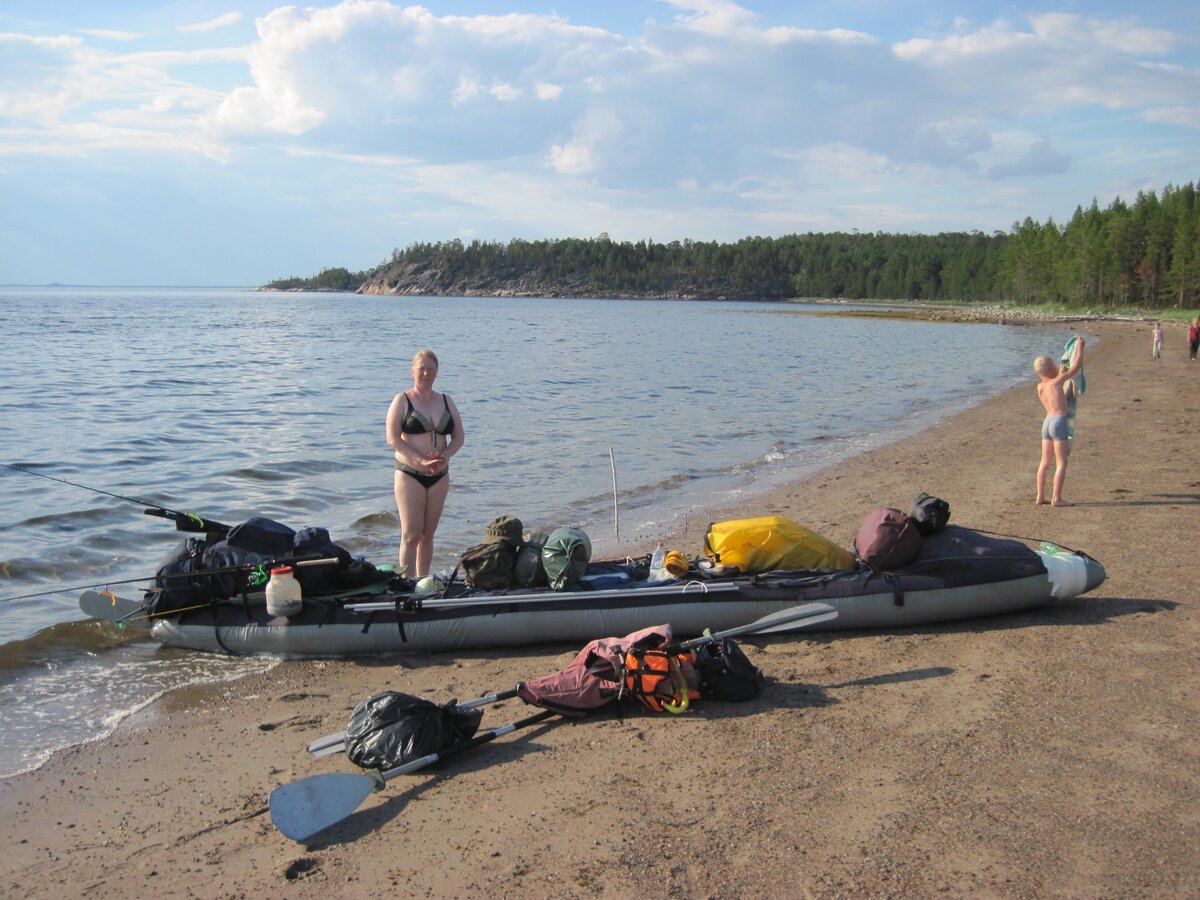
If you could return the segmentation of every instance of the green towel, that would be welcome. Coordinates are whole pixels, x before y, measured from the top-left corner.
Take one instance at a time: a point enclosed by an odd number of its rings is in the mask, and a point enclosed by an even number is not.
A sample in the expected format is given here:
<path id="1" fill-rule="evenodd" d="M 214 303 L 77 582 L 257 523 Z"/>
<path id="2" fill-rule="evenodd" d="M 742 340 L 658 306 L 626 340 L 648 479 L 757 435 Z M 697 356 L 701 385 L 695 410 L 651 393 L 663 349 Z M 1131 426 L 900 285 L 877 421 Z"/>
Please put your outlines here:
<path id="1" fill-rule="evenodd" d="M 1077 341 L 1079 340 L 1078 336 L 1073 336 L 1066 343 L 1060 359 L 1060 365 L 1067 364 L 1069 365 L 1074 355 Z M 1072 381 L 1076 386 L 1076 394 L 1081 395 L 1086 391 L 1086 380 L 1084 375 L 1083 366 L 1081 365 L 1079 371 L 1073 376 Z"/>
<path id="2" fill-rule="evenodd" d="M 1074 442 L 1078 396 L 1083 394 L 1086 389 L 1086 381 L 1081 363 L 1079 370 L 1064 386 L 1068 404 L 1068 440 Z M 1066 343 L 1060 359 L 1060 365 L 1070 365 L 1076 350 L 1077 336 L 1073 336 Z"/>

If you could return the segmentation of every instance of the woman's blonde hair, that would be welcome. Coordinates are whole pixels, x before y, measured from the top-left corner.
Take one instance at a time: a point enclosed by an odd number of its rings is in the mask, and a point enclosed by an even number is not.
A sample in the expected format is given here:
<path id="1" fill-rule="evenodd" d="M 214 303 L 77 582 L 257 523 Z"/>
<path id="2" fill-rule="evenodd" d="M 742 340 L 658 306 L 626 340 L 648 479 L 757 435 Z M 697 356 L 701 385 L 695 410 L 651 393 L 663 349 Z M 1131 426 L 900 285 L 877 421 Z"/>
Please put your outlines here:
<path id="1" fill-rule="evenodd" d="M 427 358 L 433 361 L 435 367 L 439 367 L 439 362 L 435 353 L 430 349 L 422 349 L 417 351 L 412 360 L 412 365 L 415 367 L 421 358 Z"/>

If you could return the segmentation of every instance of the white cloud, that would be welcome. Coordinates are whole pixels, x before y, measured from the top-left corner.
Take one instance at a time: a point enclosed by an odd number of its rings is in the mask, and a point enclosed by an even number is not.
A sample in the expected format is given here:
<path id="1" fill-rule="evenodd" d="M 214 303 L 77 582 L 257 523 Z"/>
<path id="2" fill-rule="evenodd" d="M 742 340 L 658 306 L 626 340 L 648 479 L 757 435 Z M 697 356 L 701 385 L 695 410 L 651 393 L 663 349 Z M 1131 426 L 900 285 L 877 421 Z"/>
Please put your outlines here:
<path id="1" fill-rule="evenodd" d="M 45 36 L 0 34 L 0 154 L 80 157 L 101 152 L 117 166 L 122 147 L 137 152 L 139 166 L 156 154 L 262 165 L 264 188 L 282 196 L 305 196 L 327 183 L 351 184 L 363 169 L 387 225 L 401 222 L 484 236 L 605 230 L 712 237 L 813 224 L 845 229 L 859 216 L 874 223 L 935 223 L 1053 199 L 1050 191 L 1071 188 L 1046 173 L 1096 179 L 1118 132 L 1127 159 L 1111 163 L 1125 183 L 1140 183 L 1195 147 L 1200 83 L 1186 34 L 1145 26 L 1141 19 L 1043 13 L 999 19 L 929 19 L 885 38 L 851 12 L 829 7 L 820 20 L 801 5 L 776 4 L 769 16 L 756 14 L 754 0 L 671 0 L 647 6 L 646 18 L 607 29 L 588 24 L 592 6 L 573 7 L 572 15 L 444 15 L 386 0 L 330 0 L 331 6 L 280 6 L 255 20 L 256 39 L 236 44 L 220 31 L 237 23 L 236 12 L 180 27 L 163 46 L 149 30 L 133 49 L 114 43 L 123 32 Z M 267 187 L 282 176 L 261 160 L 285 160 L 291 183 Z M 390 184 L 383 192 L 372 181 L 382 172 Z"/>
<path id="2" fill-rule="evenodd" d="M 1030 19 L 1035 34 L 1041 42 L 1055 46 L 1076 46 L 1086 51 L 1098 48 L 1115 50 L 1123 54 L 1156 56 L 1172 53 L 1179 44 L 1178 36 L 1168 30 L 1139 27 L 1128 19 L 1102 19 L 1063 13 L 1031 14 Z"/>
<path id="3" fill-rule="evenodd" d="M 219 16 L 205 22 L 180 25 L 176 29 L 183 33 L 194 33 L 215 31 L 239 23 L 243 18 L 243 13 L 234 11 Z"/>
<path id="4" fill-rule="evenodd" d="M 119 30 L 97 29 L 81 29 L 80 33 L 85 35 L 103 40 L 126 42 L 133 41 L 138 39 L 142 36 L 135 32 Z"/>
<path id="5" fill-rule="evenodd" d="M 1141 116 L 1145 121 L 1170 124 L 1187 127 L 1193 129 L 1200 129 L 1200 105 L 1186 106 L 1181 105 L 1172 107 L 1151 107 L 1144 110 Z"/>

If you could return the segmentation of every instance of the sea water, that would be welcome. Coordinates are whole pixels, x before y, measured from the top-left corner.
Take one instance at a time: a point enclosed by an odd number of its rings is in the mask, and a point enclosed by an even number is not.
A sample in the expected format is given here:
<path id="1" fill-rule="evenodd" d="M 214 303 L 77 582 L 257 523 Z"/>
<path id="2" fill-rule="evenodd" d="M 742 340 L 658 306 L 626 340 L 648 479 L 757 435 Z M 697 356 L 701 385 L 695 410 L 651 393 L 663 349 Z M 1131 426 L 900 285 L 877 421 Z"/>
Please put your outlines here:
<path id="1" fill-rule="evenodd" d="M 144 516 L 142 502 L 232 523 L 263 514 L 296 528 L 319 524 L 351 552 L 377 562 L 395 561 L 399 524 L 392 495 L 393 461 L 383 429 L 392 396 L 412 385 L 411 356 L 432 347 L 441 361 L 436 388 L 452 395 L 462 415 L 467 443 L 452 463 L 452 486 L 435 547 L 434 569 L 450 569 L 461 549 L 479 541 L 490 519 L 508 513 L 541 530 L 568 524 L 587 530 L 597 556 L 645 554 L 689 517 L 765 494 L 773 487 L 923 427 L 1024 379 L 1032 356 L 1053 351 L 1066 339 L 1039 329 L 805 315 L 823 307 L 779 303 L 369 296 L 254 292 L 243 289 L 0 288 L 0 463 L 28 470 L 0 472 L 0 777 L 36 766 L 56 748 L 102 736 L 161 693 L 183 685 L 231 679 L 275 663 L 164 649 L 140 634 L 83 619 L 76 606 L 81 587 L 108 585 L 133 598 L 181 537 L 166 520 Z M 912 498 L 879 497 L 880 503 L 903 504 Z"/>

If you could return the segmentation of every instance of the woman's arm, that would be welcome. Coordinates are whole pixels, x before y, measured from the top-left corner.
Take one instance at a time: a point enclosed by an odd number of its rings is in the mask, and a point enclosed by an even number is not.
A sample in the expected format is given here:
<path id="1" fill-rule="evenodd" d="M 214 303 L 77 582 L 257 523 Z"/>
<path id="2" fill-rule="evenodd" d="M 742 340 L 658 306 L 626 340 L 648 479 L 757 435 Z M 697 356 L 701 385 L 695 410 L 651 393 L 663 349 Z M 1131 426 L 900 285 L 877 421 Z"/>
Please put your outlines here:
<path id="1" fill-rule="evenodd" d="M 445 395 L 453 417 L 454 426 L 449 436 L 451 440 L 447 445 L 444 452 L 447 460 L 458 452 L 462 447 L 465 441 L 465 431 L 462 418 L 453 399 L 449 395 Z"/>
<path id="2" fill-rule="evenodd" d="M 406 394 L 402 392 L 395 396 L 388 410 L 385 425 L 387 444 L 408 464 L 414 466 L 418 464 L 422 457 L 408 442 L 403 439 L 401 427 L 403 418 L 406 413 Z"/>

